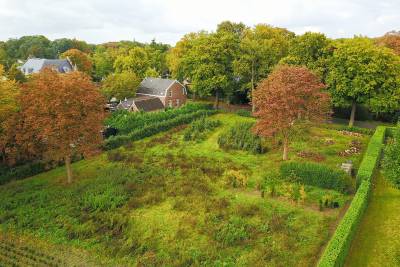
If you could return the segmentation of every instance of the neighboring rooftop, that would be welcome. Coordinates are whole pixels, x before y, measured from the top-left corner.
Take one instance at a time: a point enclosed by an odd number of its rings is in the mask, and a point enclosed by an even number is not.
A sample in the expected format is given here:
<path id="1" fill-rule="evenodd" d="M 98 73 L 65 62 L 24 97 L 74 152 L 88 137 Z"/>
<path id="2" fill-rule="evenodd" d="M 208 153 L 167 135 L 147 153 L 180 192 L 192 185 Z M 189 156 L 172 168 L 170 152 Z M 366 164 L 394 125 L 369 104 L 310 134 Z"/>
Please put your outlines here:
<path id="1" fill-rule="evenodd" d="M 164 106 L 162 102 L 158 97 L 146 96 L 141 96 L 139 97 L 126 99 L 120 102 L 117 107 L 119 109 L 124 109 L 128 110 L 132 107 L 133 103 L 135 107 L 140 111 L 144 111 L 146 112 L 160 110 L 164 109 Z"/>
<path id="2" fill-rule="evenodd" d="M 141 94 L 159 96 L 165 96 L 166 90 L 168 88 L 174 83 L 176 82 L 176 80 L 157 78 L 145 78 L 141 83 L 137 91 L 137 94 Z"/>
<path id="3" fill-rule="evenodd" d="M 20 68 L 22 72 L 26 75 L 39 72 L 43 69 L 47 67 L 55 68 L 58 72 L 62 73 L 66 73 L 71 71 L 74 69 L 69 60 L 67 59 L 49 59 L 31 58 L 26 61 Z"/>

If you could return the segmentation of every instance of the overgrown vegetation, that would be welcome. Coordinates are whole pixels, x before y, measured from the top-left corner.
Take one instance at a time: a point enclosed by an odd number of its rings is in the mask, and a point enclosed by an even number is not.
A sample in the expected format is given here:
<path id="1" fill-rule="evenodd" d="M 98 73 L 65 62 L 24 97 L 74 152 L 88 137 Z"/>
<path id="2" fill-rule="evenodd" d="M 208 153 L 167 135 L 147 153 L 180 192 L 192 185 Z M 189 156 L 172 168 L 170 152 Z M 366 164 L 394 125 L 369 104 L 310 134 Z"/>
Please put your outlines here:
<path id="1" fill-rule="evenodd" d="M 393 137 L 389 139 L 384 151 L 384 155 L 383 164 L 382 163 L 384 173 L 386 178 L 391 182 L 394 187 L 400 188 L 400 123 L 393 131 Z"/>
<path id="2" fill-rule="evenodd" d="M 288 162 L 281 164 L 280 170 L 281 175 L 284 179 L 308 185 L 317 186 L 323 188 L 336 190 L 340 192 L 345 192 L 349 193 L 352 189 L 352 183 L 351 178 L 342 171 L 332 169 L 324 165 L 315 163 L 307 162 Z"/>
<path id="3" fill-rule="evenodd" d="M 196 120 L 192 123 L 189 126 L 184 132 L 184 140 L 189 141 L 200 141 L 204 140 L 207 134 L 217 127 L 221 125 L 221 122 L 217 120 L 211 120 L 206 117 L 201 117 L 200 119 Z"/>
<path id="4" fill-rule="evenodd" d="M 218 143 L 221 148 L 226 149 L 235 149 L 247 151 L 258 154 L 265 152 L 265 149 L 262 144 L 261 138 L 255 135 L 251 130 L 255 123 L 249 122 L 238 122 L 222 133 L 220 135 L 218 139 Z"/>

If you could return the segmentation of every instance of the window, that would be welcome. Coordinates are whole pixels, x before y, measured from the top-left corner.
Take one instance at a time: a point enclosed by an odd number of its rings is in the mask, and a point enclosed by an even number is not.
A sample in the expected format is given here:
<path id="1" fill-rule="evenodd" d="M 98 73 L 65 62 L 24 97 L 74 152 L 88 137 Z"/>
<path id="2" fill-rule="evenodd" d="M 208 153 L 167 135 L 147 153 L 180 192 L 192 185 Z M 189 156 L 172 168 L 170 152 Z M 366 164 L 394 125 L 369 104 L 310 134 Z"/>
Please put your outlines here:
<path id="1" fill-rule="evenodd" d="M 172 97 L 172 90 L 169 90 L 168 95 L 169 93 L 169 97 Z"/>
<path id="2" fill-rule="evenodd" d="M 168 102 L 168 106 L 170 107 L 174 107 L 173 106 L 172 100 L 169 100 Z"/>
<path id="3" fill-rule="evenodd" d="M 180 102 L 180 100 L 178 99 L 176 99 L 176 104 L 179 108 Z"/>
<path id="4" fill-rule="evenodd" d="M 185 89 L 186 88 L 182 87 L 182 94 L 185 95 Z"/>

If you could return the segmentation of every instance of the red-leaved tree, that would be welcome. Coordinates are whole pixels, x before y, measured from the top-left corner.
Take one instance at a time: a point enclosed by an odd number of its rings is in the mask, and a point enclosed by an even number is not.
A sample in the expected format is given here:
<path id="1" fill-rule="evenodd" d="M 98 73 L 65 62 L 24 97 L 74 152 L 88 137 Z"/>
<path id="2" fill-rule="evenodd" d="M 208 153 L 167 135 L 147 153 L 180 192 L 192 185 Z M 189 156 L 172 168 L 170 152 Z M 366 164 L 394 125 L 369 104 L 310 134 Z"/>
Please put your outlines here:
<path id="1" fill-rule="evenodd" d="M 68 183 L 72 183 L 71 158 L 75 155 L 89 155 L 97 151 L 102 141 L 101 131 L 102 129 L 102 122 L 105 116 L 104 109 L 105 100 L 100 93 L 94 84 L 87 75 L 81 72 L 73 72 L 66 74 L 60 74 L 50 69 L 46 69 L 40 73 L 32 75 L 31 79 L 27 83 L 23 85 L 20 96 L 20 115 L 22 123 L 19 130 L 16 135 L 16 142 L 30 153 L 34 153 L 39 149 L 38 153 L 42 154 L 45 159 L 56 161 L 64 160 L 67 171 Z"/>
<path id="2" fill-rule="evenodd" d="M 258 119 L 253 131 L 262 136 L 280 138 L 283 143 L 283 160 L 287 160 L 290 140 L 297 126 L 305 122 L 321 122 L 327 119 L 331 112 L 329 94 L 324 91 L 325 86 L 320 81 L 318 77 L 311 72 L 305 67 L 281 65 L 276 68 L 268 77 L 259 84 L 254 94 L 256 109 L 255 116 Z"/>

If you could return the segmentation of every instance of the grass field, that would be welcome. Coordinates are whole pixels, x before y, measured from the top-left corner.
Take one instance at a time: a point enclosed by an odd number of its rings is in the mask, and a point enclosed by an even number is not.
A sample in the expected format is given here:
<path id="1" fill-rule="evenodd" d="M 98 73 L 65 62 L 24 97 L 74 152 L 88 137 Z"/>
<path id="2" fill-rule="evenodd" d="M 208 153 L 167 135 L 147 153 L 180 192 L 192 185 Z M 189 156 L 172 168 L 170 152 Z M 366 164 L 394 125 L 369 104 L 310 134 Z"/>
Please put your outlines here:
<path id="1" fill-rule="evenodd" d="M 375 179 L 375 184 L 368 208 L 364 216 L 359 230 L 353 242 L 352 247 L 346 265 L 350 267 L 373 266 L 400 266 L 400 230 L 398 226 L 400 225 L 400 190 L 394 189 L 383 176 L 379 173 Z"/>
<path id="2" fill-rule="evenodd" d="M 108 264 L 157 266 L 161 265 L 178 266 L 196 265 L 209 266 L 309 266 L 315 263 L 344 205 L 351 197 L 335 191 L 306 186 L 303 201 L 293 201 L 289 195 L 293 185 L 283 182 L 279 185 L 277 197 L 261 196 L 259 188 L 265 177 L 277 172 L 281 163 L 281 151 L 279 145 L 266 140 L 264 145 L 268 151 L 264 154 L 253 154 L 238 150 L 224 151 L 219 148 L 217 140 L 220 133 L 235 122 L 254 120 L 232 114 L 218 114 L 211 118 L 222 121 L 222 125 L 211 132 L 204 141 L 183 141 L 183 127 L 130 144 L 91 159 L 78 162 L 73 165 L 75 183 L 69 186 L 65 185 L 65 169 L 62 167 L 26 180 L 11 183 L 0 187 L 0 228 L 3 234 L 7 233 L 55 246 L 69 247 L 73 250 L 84 250 L 101 264 Z M 333 168 L 350 158 L 358 166 L 362 154 L 357 154 L 345 157 L 337 154 L 349 147 L 351 141 L 358 140 L 364 147 L 368 140 L 367 136 L 357 137 L 345 135 L 338 131 L 318 127 L 310 127 L 307 135 L 293 142 L 290 153 L 291 160 L 302 161 L 316 160 Z M 227 171 L 239 172 L 247 181 L 245 186 L 232 188 L 226 181 Z M 341 204 L 341 208 L 319 210 L 318 201 L 325 196 L 333 197 Z M 304 158 L 300 152 L 306 152 L 313 158 Z"/>

